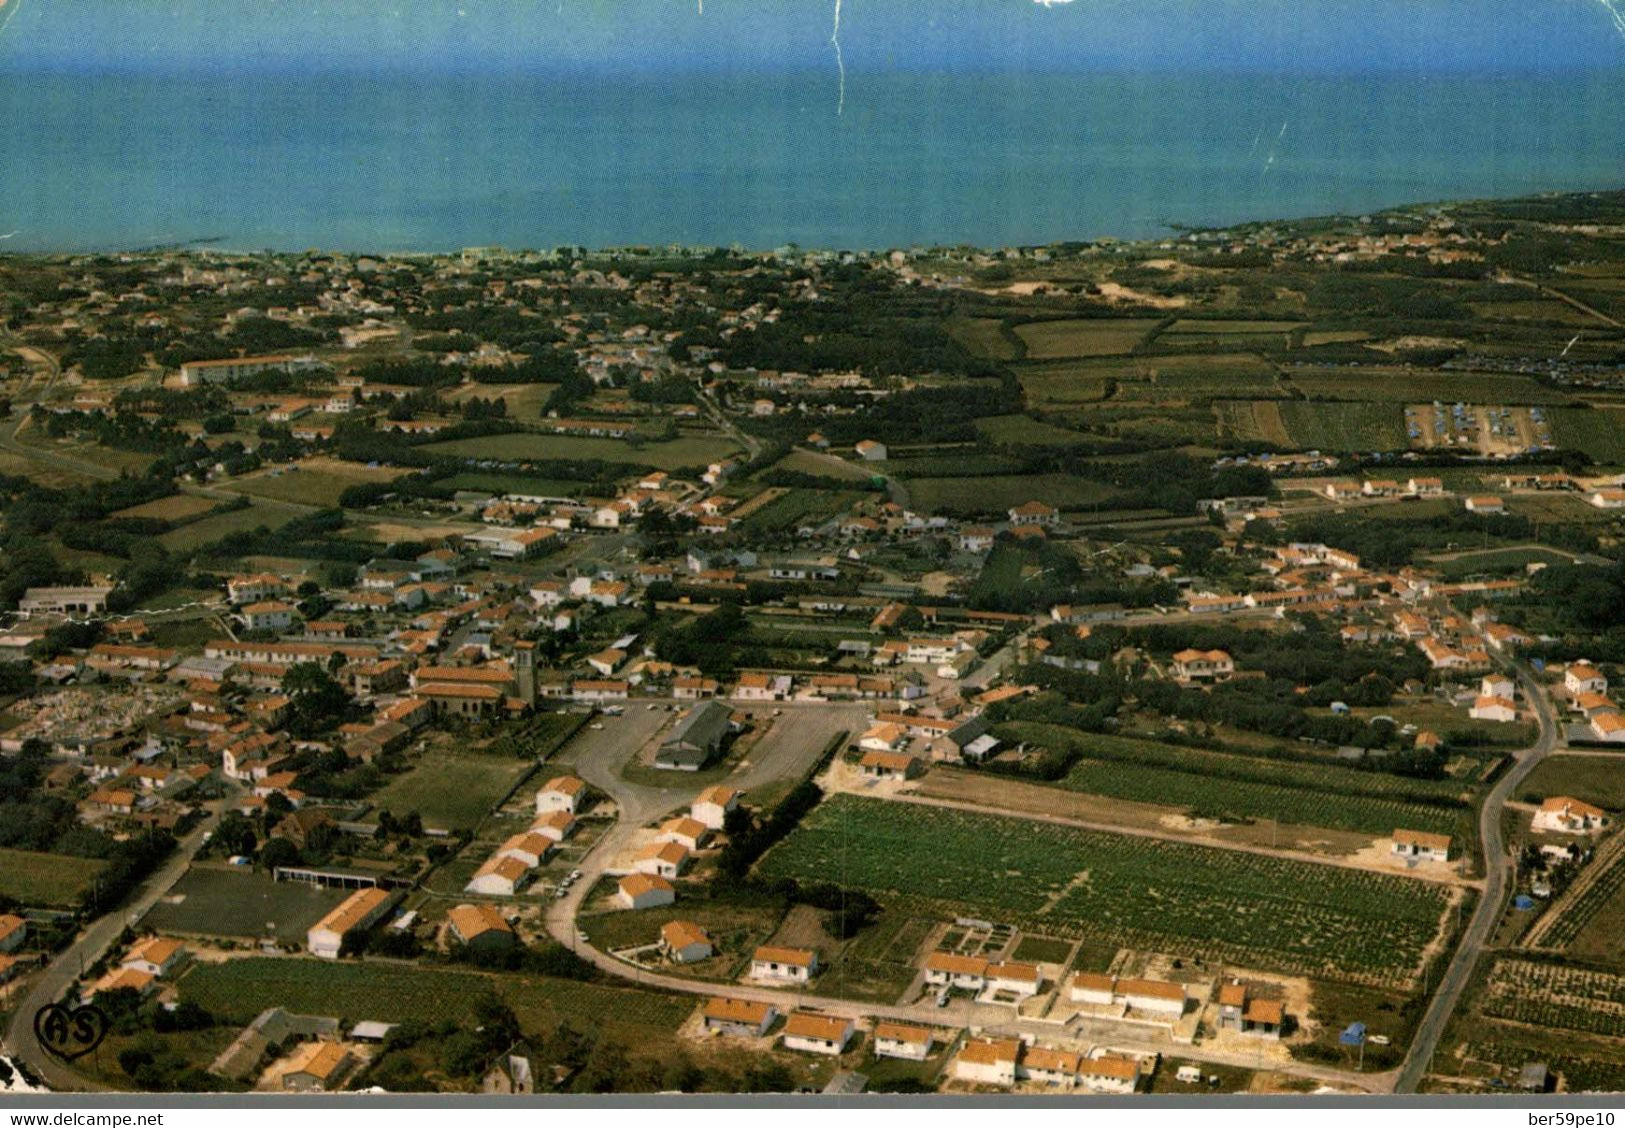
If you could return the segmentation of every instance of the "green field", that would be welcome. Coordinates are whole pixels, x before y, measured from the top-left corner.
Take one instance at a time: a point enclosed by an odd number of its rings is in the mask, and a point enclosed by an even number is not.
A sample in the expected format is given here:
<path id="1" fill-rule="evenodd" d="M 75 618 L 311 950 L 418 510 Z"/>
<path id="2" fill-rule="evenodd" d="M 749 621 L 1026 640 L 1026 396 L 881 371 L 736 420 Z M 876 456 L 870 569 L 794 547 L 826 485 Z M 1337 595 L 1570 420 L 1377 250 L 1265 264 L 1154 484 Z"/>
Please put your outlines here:
<path id="1" fill-rule="evenodd" d="M 152 908 L 144 920 L 146 926 L 164 933 L 256 940 L 269 936 L 286 941 L 302 941 L 308 929 L 346 898 L 347 891 L 326 889 L 295 882 L 276 882 L 271 876 L 244 868 L 197 866 L 188 871 L 165 898 Z"/>
<path id="2" fill-rule="evenodd" d="M 151 518 L 171 522 L 181 522 L 201 515 L 221 504 L 220 500 L 189 494 L 178 493 L 111 513 L 111 518 Z"/>
<path id="3" fill-rule="evenodd" d="M 1549 412 L 1554 440 L 1560 448 L 1580 450 L 1601 464 L 1614 465 L 1625 463 L 1625 409 L 1608 409 L 1558 408 Z"/>
<path id="4" fill-rule="evenodd" d="M 966 318 L 949 321 L 947 325 L 948 333 L 973 355 L 997 361 L 1010 361 L 1018 358 L 1018 348 L 1004 331 L 1002 319 L 992 318 Z"/>
<path id="5" fill-rule="evenodd" d="M 1551 796 L 1573 797 L 1614 812 L 1625 812 L 1625 754 L 1618 756 L 1560 755 L 1544 759 L 1519 786 L 1519 797 L 1537 803 Z"/>
<path id="6" fill-rule="evenodd" d="M 794 488 L 742 518 L 739 525 L 751 534 L 768 535 L 794 530 L 804 524 L 819 525 L 844 512 L 867 495 L 857 491 L 850 491 Z"/>
<path id="7" fill-rule="evenodd" d="M 1570 403 L 1571 397 L 1562 391 L 1546 387 L 1530 377 L 1499 373 L 1446 371 L 1392 367 L 1326 368 L 1305 367 L 1291 371 L 1291 382 L 1309 398 L 1404 403 L 1435 401 L 1501 405 Z"/>
<path id="8" fill-rule="evenodd" d="M 976 422 L 977 432 L 988 442 L 1000 445 L 1028 447 L 1035 446 L 1070 446 L 1089 442 L 1088 436 L 1023 415 L 1006 415 L 980 418 Z"/>
<path id="9" fill-rule="evenodd" d="M 1021 365 L 1018 370 L 1022 390 L 1029 406 L 1036 408 L 1097 402 L 1103 399 L 1119 372 L 1085 362 L 1054 362 L 1036 365 Z"/>
<path id="10" fill-rule="evenodd" d="M 1182 318 L 1165 330 L 1164 335 L 1190 335 L 1219 336 L 1273 334 L 1285 334 L 1304 326 L 1304 322 L 1290 321 L 1191 319 Z"/>
<path id="11" fill-rule="evenodd" d="M 299 515 L 297 511 L 279 506 L 256 504 L 248 507 L 197 520 L 163 534 L 158 539 L 165 548 L 173 552 L 188 551 L 220 539 L 232 533 L 251 531 L 261 526 L 277 529 Z"/>
<path id="12" fill-rule="evenodd" d="M 1400 403 L 1335 403 L 1290 401 L 1279 404 L 1281 422 L 1297 448 L 1344 452 L 1352 452 L 1406 449 L 1408 442 Z"/>
<path id="13" fill-rule="evenodd" d="M 99 860 L 56 854 L 0 849 L 0 895 L 14 900 L 22 905 L 45 908 L 73 907 L 106 864 Z"/>
<path id="14" fill-rule="evenodd" d="M 617 439 L 549 435 L 530 433 L 510 433 L 432 443 L 418 448 L 432 455 L 507 460 L 592 460 L 670 470 L 701 468 L 738 451 L 736 443 L 721 436 L 685 436 L 670 440 L 636 445 Z"/>
<path id="15" fill-rule="evenodd" d="M 1057 474 L 1036 475 L 1002 475 L 954 478 L 914 478 L 907 482 L 912 505 L 928 513 L 967 514 L 998 514 L 1031 500 L 1039 500 L 1063 510 L 1089 508 L 1115 497 L 1118 493 L 1112 487 L 1086 479 Z"/>
<path id="16" fill-rule="evenodd" d="M 1459 554 L 1447 559 L 1431 559 L 1427 561 L 1429 567 L 1437 568 L 1446 580 L 1458 580 L 1475 574 L 1522 574 L 1529 563 L 1569 565 L 1572 561 L 1570 554 L 1537 546 L 1523 546 Z"/>
<path id="17" fill-rule="evenodd" d="M 530 761 L 495 754 L 454 756 L 430 754 L 405 773 L 394 777 L 371 798 L 374 806 L 402 816 L 412 811 L 418 812 L 427 827 L 446 829 L 473 829 L 533 766 Z"/>
<path id="18" fill-rule="evenodd" d="M 1109 319 L 1085 319 L 1032 322 L 1016 326 L 1015 331 L 1025 344 L 1027 359 L 1038 360 L 1117 355 L 1128 353 L 1146 338 L 1160 322 L 1156 319 L 1113 318 Z"/>
<path id="19" fill-rule="evenodd" d="M 1129 801 L 1182 807 L 1196 816 L 1281 822 L 1384 836 L 1399 828 L 1450 834 L 1458 832 L 1466 811 L 1362 796 L 1337 795 L 1285 786 L 1215 777 L 1142 764 L 1084 760 L 1075 765 L 1061 783 L 1068 789 Z"/>
<path id="20" fill-rule="evenodd" d="M 1011 722 L 1000 726 L 998 731 L 1007 742 L 1028 742 L 1050 747 L 1071 747 L 1092 760 L 1155 766 L 1187 774 L 1203 775 L 1226 781 L 1263 783 L 1291 789 L 1431 805 L 1462 802 L 1462 785 L 1448 780 L 1424 779 L 1356 769 L 1336 764 L 1256 757 L 1104 734 L 1078 732 L 1055 725 L 1030 722 Z"/>
<path id="21" fill-rule="evenodd" d="M 268 1007 L 281 1006 L 295 1013 L 334 1016 L 350 1021 L 375 1020 L 386 1022 L 468 1020 L 479 996 L 494 990 L 516 1013 L 525 1032 L 546 1036 L 561 1020 L 627 1040 L 668 1037 L 695 1007 L 692 999 L 574 981 L 533 976 L 489 975 L 472 971 L 410 968 L 394 964 L 335 962 L 314 959 L 251 958 L 191 967 L 177 982 L 182 999 L 198 1003 L 210 1013 L 233 1022 L 246 1022 Z"/>
<path id="22" fill-rule="evenodd" d="M 759 864 L 764 877 L 824 881 L 867 890 L 917 915 L 975 915 L 1049 935 L 1098 938 L 1132 946 L 1379 984 L 1406 983 L 1419 966 L 1424 948 L 1437 935 L 1446 899 L 1444 890 L 1428 882 L 1149 838 L 1132 838 L 1016 818 L 842 795 L 827 800 Z"/>

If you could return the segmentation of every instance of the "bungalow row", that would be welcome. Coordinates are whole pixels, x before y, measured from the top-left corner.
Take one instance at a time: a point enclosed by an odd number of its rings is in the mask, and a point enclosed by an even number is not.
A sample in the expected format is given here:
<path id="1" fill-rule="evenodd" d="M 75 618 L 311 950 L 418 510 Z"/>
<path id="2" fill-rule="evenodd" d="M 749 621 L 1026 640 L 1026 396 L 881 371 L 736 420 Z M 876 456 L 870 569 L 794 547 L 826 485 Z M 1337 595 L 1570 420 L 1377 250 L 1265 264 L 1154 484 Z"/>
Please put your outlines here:
<path id="1" fill-rule="evenodd" d="M 1082 1088 L 1101 1093 L 1125 1094 L 1134 1092 L 1140 1081 L 1141 1071 L 1138 1059 L 1107 1052 L 1097 1057 L 1088 1057 L 1079 1053 L 1026 1044 L 1021 1039 L 984 1037 L 967 1040 L 954 1062 L 955 1079 L 981 1084 L 1008 1086 L 1025 1081 L 1066 1089 Z"/>

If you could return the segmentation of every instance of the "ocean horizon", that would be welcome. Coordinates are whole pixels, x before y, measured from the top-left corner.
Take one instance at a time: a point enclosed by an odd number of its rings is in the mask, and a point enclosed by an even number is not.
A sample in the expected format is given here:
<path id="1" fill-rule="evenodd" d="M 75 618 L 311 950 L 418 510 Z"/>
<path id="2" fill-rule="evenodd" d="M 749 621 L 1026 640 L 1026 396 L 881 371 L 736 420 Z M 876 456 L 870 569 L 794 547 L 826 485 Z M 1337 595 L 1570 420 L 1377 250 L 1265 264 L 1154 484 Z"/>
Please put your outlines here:
<path id="1" fill-rule="evenodd" d="M 209 240 L 222 248 L 407 253 L 497 244 L 513 248 L 654 244 L 871 249 L 928 245 L 1008 246 L 1110 237 L 1147 238 L 1184 226 L 1363 212 L 1415 202 L 1625 187 L 1625 69 L 1540 74 L 1308 74 L 848 72 L 841 113 L 834 68 L 773 73 L 177 74 L 0 73 L 8 156 L 0 171 L 0 252 L 135 250 Z"/>

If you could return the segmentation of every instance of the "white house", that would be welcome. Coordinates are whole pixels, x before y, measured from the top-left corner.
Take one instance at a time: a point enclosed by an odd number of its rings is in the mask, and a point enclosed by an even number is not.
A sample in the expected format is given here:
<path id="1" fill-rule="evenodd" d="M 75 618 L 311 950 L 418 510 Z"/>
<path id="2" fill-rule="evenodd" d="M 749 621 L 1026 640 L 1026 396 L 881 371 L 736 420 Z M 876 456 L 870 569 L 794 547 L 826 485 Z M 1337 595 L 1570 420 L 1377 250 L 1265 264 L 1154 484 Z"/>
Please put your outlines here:
<path id="1" fill-rule="evenodd" d="M 1490 495 L 1469 496 L 1465 501 L 1464 505 L 1466 510 L 1477 514 L 1490 515 L 1496 515 L 1505 513 L 1505 506 L 1501 497 Z"/>
<path id="2" fill-rule="evenodd" d="M 750 974 L 751 978 L 807 984 L 818 969 L 817 953 L 812 950 L 773 946 L 757 947 L 753 955 Z"/>
<path id="3" fill-rule="evenodd" d="M 1598 712 L 1590 721 L 1589 726 L 1594 738 L 1599 741 L 1609 743 L 1625 743 L 1625 715 L 1612 711 Z"/>
<path id="4" fill-rule="evenodd" d="M 1187 681 L 1218 680 L 1234 674 L 1234 661 L 1228 653 L 1222 650 L 1208 650 L 1184 649 L 1172 655 L 1172 671 L 1177 679 Z"/>
<path id="5" fill-rule="evenodd" d="M 1113 1094 L 1125 1094 L 1135 1092 L 1139 1078 L 1139 1064 L 1135 1059 L 1120 1055 L 1108 1053 L 1096 1058 L 1086 1058 L 1080 1063 L 1078 1075 L 1079 1083 L 1084 1087 L 1097 1092 Z"/>
<path id="6" fill-rule="evenodd" d="M 710 840 L 711 832 L 706 825 L 691 817 L 679 816 L 668 820 L 661 824 L 658 833 L 658 841 L 677 844 L 690 851 L 698 851 Z"/>
<path id="7" fill-rule="evenodd" d="M 1469 710 L 1470 717 L 1474 719 L 1501 722 L 1514 722 L 1517 718 L 1517 711 L 1514 701 L 1507 697 L 1491 695 L 1479 695 Z"/>
<path id="8" fill-rule="evenodd" d="M 1042 973 L 1037 965 L 1007 961 L 989 964 L 988 973 L 988 986 L 990 990 L 1012 994 L 1021 997 L 1029 997 L 1037 994 L 1042 986 Z"/>
<path id="9" fill-rule="evenodd" d="M 1582 661 L 1569 665 L 1565 671 L 1564 680 L 1564 687 L 1570 695 L 1578 695 L 1582 693 L 1591 693 L 1606 694 L 1608 689 L 1608 680 L 1600 671 L 1590 664 Z"/>
<path id="10" fill-rule="evenodd" d="M 954 1062 L 954 1075 L 957 1079 L 979 1084 L 1012 1085 L 1016 1082 L 1017 1065 L 1021 1055 L 1022 1043 L 1017 1039 L 976 1038 L 966 1041 Z"/>
<path id="11" fill-rule="evenodd" d="M 855 452 L 863 461 L 885 461 L 888 457 L 888 449 L 885 444 L 875 440 L 860 440 L 854 447 Z"/>
<path id="12" fill-rule="evenodd" d="M 787 1017 L 782 1043 L 786 1049 L 837 1056 L 843 1052 L 855 1032 L 855 1025 L 851 1019 L 806 1011 L 794 1011 Z"/>
<path id="13" fill-rule="evenodd" d="M 573 776 L 560 776 L 550 780 L 535 794 L 536 813 L 543 814 L 558 811 L 576 814 L 585 795 L 587 786 L 583 780 Z"/>
<path id="14" fill-rule="evenodd" d="M 618 885 L 617 900 L 624 908 L 637 910 L 673 904 L 676 898 L 674 886 L 664 878 L 642 873 L 633 873 L 620 879 Z"/>
<path id="15" fill-rule="evenodd" d="M 355 891 L 307 931 L 307 947 L 312 954 L 322 958 L 337 959 L 347 934 L 369 928 L 379 920 L 391 905 L 391 897 L 384 889 L 374 887 Z"/>
<path id="16" fill-rule="evenodd" d="M 738 807 L 741 793 L 731 788 L 719 785 L 708 789 L 697 796 L 691 805 L 691 816 L 696 820 L 712 830 L 721 830 L 728 814 Z"/>
<path id="17" fill-rule="evenodd" d="M 555 849 L 555 839 L 535 831 L 526 831 L 509 837 L 494 855 L 498 857 L 512 858 L 519 861 L 527 868 L 534 868 L 543 864 Z"/>
<path id="18" fill-rule="evenodd" d="M 473 877 L 464 887 L 465 892 L 491 896 L 514 896 L 527 879 L 531 868 L 518 858 L 504 855 L 497 855 L 488 859 L 475 873 Z"/>
<path id="19" fill-rule="evenodd" d="M 949 987 L 980 992 L 987 986 L 990 962 L 984 958 L 944 952 L 932 952 L 924 963 L 925 980 L 930 986 Z"/>
<path id="20" fill-rule="evenodd" d="M 680 876 L 689 863 L 690 853 L 688 849 L 674 842 L 655 842 L 644 848 L 634 860 L 634 868 L 637 872 L 670 880 Z"/>
<path id="21" fill-rule="evenodd" d="M 1601 829 L 1607 825 L 1608 819 L 1606 812 L 1596 807 L 1570 797 L 1557 796 L 1546 799 L 1534 816 L 1532 822 L 1532 830 L 1556 833 L 1583 834 Z"/>
<path id="22" fill-rule="evenodd" d="M 1033 500 L 1011 508 L 1006 513 L 1011 524 L 1018 527 L 1025 526 L 1052 527 L 1058 524 L 1060 515 L 1058 510 L 1042 502 Z"/>
<path id="23" fill-rule="evenodd" d="M 157 978 L 163 978 L 173 973 L 185 960 L 187 953 L 183 943 L 172 938 L 153 936 L 135 944 L 121 962 L 121 968 L 133 968 Z"/>
<path id="24" fill-rule="evenodd" d="M 697 925 L 687 921 L 671 921 L 662 926 L 660 933 L 660 949 L 675 963 L 691 963 L 706 959 L 714 954 L 714 947 L 708 934 Z"/>
<path id="25" fill-rule="evenodd" d="M 1401 857 L 1440 862 L 1448 861 L 1451 840 L 1449 836 L 1404 829 L 1396 829 L 1393 834 L 1391 853 Z"/>
<path id="26" fill-rule="evenodd" d="M 873 1050 L 876 1056 L 916 1061 L 922 1061 L 928 1058 L 933 1041 L 933 1034 L 930 1028 L 895 1022 L 883 1022 L 876 1023 L 873 1033 Z"/>
<path id="27" fill-rule="evenodd" d="M 242 606 L 238 614 L 245 627 L 250 631 L 269 630 L 278 631 L 287 629 L 293 622 L 298 611 L 291 603 L 272 600 L 252 603 Z"/>
<path id="28" fill-rule="evenodd" d="M 766 1033 L 778 1016 L 778 1011 L 770 1003 L 719 997 L 714 997 L 708 1000 L 703 1012 L 703 1022 L 706 1029 L 711 1032 L 753 1037 L 760 1037 Z"/>

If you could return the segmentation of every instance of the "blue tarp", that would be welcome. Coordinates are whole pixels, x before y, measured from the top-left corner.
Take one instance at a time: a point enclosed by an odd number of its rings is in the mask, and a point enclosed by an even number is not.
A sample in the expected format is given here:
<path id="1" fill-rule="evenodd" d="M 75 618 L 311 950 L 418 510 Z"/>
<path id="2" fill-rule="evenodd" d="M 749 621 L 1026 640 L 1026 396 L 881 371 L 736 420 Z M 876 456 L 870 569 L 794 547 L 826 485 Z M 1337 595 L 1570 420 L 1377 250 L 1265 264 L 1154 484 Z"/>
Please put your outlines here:
<path id="1" fill-rule="evenodd" d="M 1364 1023 L 1353 1022 L 1340 1034 L 1339 1041 L 1345 1045 L 1362 1045 L 1366 1038 L 1366 1027 Z"/>

